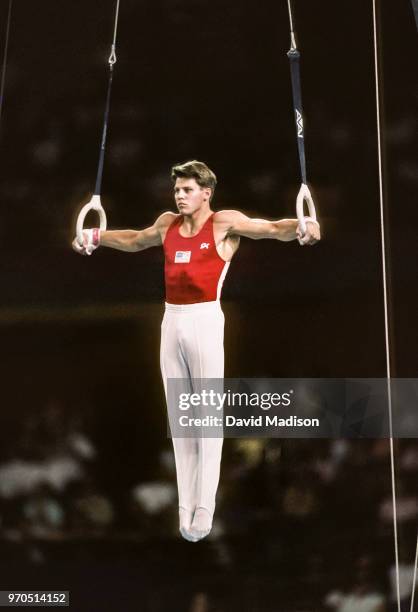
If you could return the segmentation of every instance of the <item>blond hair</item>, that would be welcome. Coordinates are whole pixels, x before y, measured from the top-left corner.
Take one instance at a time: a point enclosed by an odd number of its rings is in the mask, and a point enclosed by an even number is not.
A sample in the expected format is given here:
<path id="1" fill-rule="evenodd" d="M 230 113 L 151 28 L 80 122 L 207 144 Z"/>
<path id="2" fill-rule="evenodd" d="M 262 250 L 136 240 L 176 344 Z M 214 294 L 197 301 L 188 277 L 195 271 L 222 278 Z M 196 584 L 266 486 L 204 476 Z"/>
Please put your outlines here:
<path id="1" fill-rule="evenodd" d="M 204 163 L 196 160 L 192 160 L 184 163 L 173 166 L 171 170 L 171 178 L 174 183 L 177 178 L 192 178 L 196 180 L 197 184 L 201 187 L 206 187 L 211 189 L 211 193 L 210 200 L 212 200 L 217 182 L 216 174 Z"/>

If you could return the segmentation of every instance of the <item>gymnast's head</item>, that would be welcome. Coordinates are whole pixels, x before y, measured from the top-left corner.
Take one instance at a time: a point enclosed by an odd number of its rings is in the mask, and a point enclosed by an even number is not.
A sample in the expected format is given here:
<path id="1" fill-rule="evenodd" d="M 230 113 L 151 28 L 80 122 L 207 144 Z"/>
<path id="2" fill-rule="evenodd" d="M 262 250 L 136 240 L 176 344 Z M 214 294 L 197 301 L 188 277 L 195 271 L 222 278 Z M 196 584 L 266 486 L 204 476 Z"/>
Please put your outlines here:
<path id="1" fill-rule="evenodd" d="M 174 195 L 176 204 L 180 214 L 186 215 L 190 215 L 203 207 L 210 207 L 210 203 L 213 197 L 217 181 L 216 176 L 205 163 L 194 160 L 173 166 L 171 170 L 171 178 L 174 184 Z"/>

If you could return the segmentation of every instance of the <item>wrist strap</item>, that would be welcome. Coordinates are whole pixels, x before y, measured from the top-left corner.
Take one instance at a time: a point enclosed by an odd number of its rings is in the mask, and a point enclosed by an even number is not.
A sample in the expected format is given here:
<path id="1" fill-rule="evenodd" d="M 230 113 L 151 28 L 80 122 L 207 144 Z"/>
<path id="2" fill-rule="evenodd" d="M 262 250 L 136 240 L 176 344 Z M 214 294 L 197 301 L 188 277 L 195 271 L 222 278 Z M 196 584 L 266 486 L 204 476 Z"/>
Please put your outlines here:
<path id="1" fill-rule="evenodd" d="M 93 228 L 92 233 L 92 242 L 95 247 L 99 246 L 100 242 L 100 228 Z"/>

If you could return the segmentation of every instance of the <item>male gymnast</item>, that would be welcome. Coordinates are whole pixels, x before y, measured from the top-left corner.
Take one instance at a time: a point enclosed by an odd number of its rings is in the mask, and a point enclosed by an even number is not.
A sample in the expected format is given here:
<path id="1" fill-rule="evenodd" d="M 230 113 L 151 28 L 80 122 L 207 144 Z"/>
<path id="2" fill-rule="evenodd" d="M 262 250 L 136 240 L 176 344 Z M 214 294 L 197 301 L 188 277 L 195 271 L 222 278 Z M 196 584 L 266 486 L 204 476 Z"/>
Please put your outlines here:
<path id="1" fill-rule="evenodd" d="M 222 379 L 224 375 L 224 316 L 220 306 L 221 289 L 231 260 L 239 246 L 241 236 L 253 239 L 275 239 L 286 242 L 297 239 L 301 245 L 314 245 L 320 238 L 319 223 L 306 216 L 306 231 L 303 235 L 296 218 L 271 221 L 250 218 L 236 210 L 211 211 L 211 203 L 217 181 L 215 174 L 204 163 L 194 160 L 172 167 L 171 176 L 174 186 L 174 197 L 178 213 L 166 212 L 160 215 L 152 226 L 143 230 L 123 230 L 101 231 L 96 228 L 82 231 L 84 239 L 82 247 L 75 238 L 73 249 L 83 255 L 90 255 L 99 245 L 129 252 L 135 252 L 156 246 L 163 246 L 165 257 L 165 281 L 166 297 L 165 312 L 162 325 L 160 362 L 165 391 L 167 398 L 167 378 L 194 379 Z M 179 504 L 180 532 L 185 539 L 195 542 L 207 536 L 211 530 L 220 471 L 223 438 L 179 438 L 172 436 L 176 464 Z"/>

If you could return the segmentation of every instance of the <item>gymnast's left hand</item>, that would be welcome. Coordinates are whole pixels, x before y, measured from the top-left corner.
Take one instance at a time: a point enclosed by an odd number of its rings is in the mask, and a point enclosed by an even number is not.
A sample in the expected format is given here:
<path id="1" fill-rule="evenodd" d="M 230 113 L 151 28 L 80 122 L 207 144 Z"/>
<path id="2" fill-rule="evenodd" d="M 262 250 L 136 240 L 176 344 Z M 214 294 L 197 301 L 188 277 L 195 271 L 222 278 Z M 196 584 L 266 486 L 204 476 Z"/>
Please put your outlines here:
<path id="1" fill-rule="evenodd" d="M 299 225 L 298 226 L 296 232 L 296 236 L 300 245 L 303 246 L 316 244 L 321 238 L 320 229 L 319 223 L 314 221 L 306 220 L 306 232 L 303 234 Z"/>

